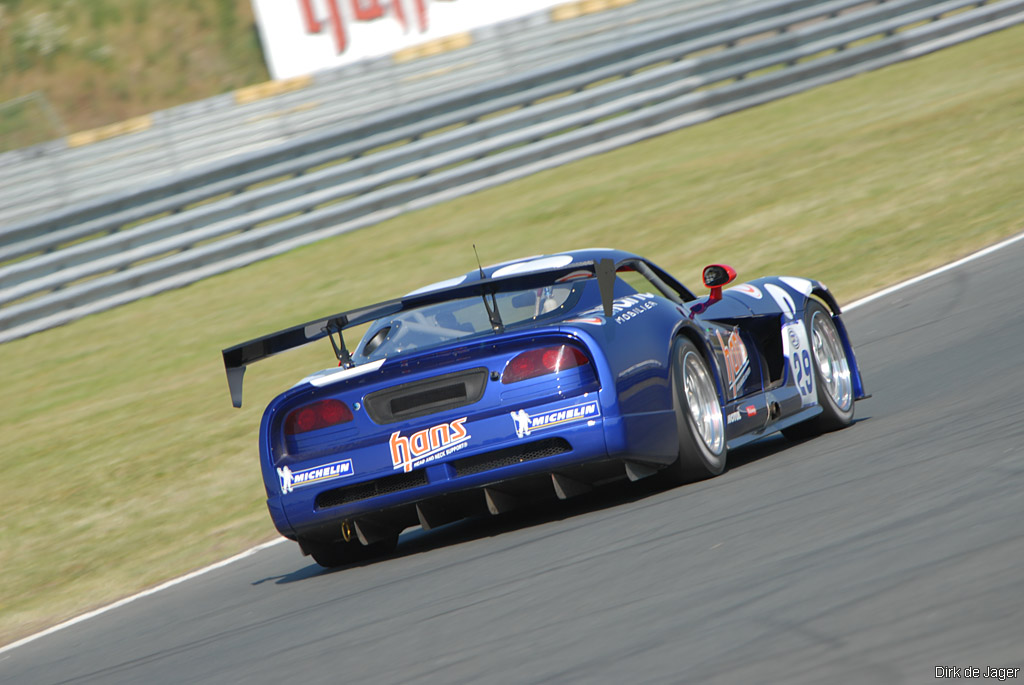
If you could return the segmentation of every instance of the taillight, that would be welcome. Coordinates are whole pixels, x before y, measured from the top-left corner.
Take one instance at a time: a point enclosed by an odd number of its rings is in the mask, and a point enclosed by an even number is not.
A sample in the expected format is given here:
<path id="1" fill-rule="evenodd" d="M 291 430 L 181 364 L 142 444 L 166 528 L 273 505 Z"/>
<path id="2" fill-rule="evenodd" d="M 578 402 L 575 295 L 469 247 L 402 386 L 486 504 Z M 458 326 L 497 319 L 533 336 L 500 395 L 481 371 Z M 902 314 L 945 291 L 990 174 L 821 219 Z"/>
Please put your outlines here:
<path id="1" fill-rule="evenodd" d="M 506 366 L 501 379 L 503 384 L 508 384 L 589 364 L 589 360 L 583 352 L 577 348 L 569 345 L 557 345 L 524 352 L 513 358 Z"/>
<path id="2" fill-rule="evenodd" d="M 353 420 L 352 412 L 346 404 L 336 399 L 324 399 L 298 408 L 290 412 L 287 416 L 284 423 L 284 432 L 288 435 L 293 435 L 348 422 Z"/>

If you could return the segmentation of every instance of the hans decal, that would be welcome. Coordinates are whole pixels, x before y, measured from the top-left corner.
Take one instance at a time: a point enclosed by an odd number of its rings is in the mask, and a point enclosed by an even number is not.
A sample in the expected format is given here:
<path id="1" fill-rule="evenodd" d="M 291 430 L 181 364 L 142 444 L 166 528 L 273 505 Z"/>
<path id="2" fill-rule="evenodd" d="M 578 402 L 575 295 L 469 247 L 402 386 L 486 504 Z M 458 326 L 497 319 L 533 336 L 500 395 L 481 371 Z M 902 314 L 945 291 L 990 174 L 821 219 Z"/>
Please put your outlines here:
<path id="1" fill-rule="evenodd" d="M 465 447 L 471 437 L 463 425 L 467 421 L 467 416 L 450 422 L 436 425 L 414 433 L 408 437 L 402 436 L 400 432 L 394 432 L 389 439 L 389 444 L 393 470 L 402 469 L 407 473 L 414 468 L 449 455 Z"/>

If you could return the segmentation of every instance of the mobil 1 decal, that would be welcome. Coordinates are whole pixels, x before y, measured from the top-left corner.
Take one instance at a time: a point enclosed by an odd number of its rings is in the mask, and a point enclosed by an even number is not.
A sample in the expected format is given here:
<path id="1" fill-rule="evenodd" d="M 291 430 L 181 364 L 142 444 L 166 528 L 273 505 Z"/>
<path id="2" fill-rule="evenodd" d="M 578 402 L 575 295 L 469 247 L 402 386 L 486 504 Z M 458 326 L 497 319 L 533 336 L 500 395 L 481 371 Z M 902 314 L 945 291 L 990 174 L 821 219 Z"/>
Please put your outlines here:
<path id="1" fill-rule="evenodd" d="M 636 293 L 632 295 L 615 298 L 612 303 L 612 320 L 617 324 L 623 324 L 655 308 L 658 304 L 653 293 Z M 604 321 L 595 317 L 603 314 L 603 306 L 599 305 L 580 313 L 579 318 L 572 319 L 567 323 L 587 323 L 599 325 Z"/>
<path id="2" fill-rule="evenodd" d="M 782 328 L 782 335 L 785 355 L 791 374 L 800 393 L 802 406 L 809 406 L 818 404 L 815 386 L 814 362 L 804 322 L 800 319 L 786 324 Z"/>

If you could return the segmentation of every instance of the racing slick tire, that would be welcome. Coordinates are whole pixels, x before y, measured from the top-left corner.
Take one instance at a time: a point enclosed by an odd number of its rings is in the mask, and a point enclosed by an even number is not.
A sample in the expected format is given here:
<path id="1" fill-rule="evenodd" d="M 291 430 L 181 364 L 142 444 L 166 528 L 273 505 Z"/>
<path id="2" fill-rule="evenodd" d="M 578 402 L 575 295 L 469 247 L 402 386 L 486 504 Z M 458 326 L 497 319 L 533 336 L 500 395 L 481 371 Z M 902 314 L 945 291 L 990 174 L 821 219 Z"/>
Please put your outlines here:
<path id="1" fill-rule="evenodd" d="M 306 539 L 300 540 L 300 545 L 313 559 L 319 565 L 326 568 L 336 568 L 363 561 L 367 561 L 384 556 L 394 550 L 397 544 L 398 534 L 365 546 L 356 540 L 347 542 L 343 540 L 329 541 L 310 540 Z"/>
<path id="2" fill-rule="evenodd" d="M 704 356 L 692 341 L 684 337 L 677 337 L 673 344 L 670 359 L 670 375 L 679 444 L 678 459 L 662 471 L 662 478 L 670 484 L 690 483 L 718 475 L 724 470 L 726 463 L 726 423 L 714 380 L 713 372 Z"/>
<path id="3" fill-rule="evenodd" d="M 784 436 L 792 440 L 801 440 L 846 427 L 852 423 L 854 414 L 854 396 L 852 370 L 840 337 L 829 311 L 816 300 L 808 299 L 805 306 L 804 322 L 810 343 L 818 402 L 822 409 L 822 413 L 809 420 L 781 430 Z"/>

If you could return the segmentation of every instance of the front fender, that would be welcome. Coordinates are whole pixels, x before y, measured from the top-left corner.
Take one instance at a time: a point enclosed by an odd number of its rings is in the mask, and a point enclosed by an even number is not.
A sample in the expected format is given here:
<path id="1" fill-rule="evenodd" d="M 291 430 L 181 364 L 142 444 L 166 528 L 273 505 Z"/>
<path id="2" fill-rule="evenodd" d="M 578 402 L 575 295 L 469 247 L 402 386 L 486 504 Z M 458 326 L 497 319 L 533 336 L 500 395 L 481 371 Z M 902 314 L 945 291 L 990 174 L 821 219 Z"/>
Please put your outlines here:
<path id="1" fill-rule="evenodd" d="M 782 316 L 784 320 L 802 319 L 807 300 L 813 298 L 820 300 L 830 310 L 851 368 L 855 399 L 863 399 L 869 396 L 866 391 L 858 361 L 847 329 L 841 315 L 841 309 L 835 297 L 825 284 L 816 280 L 797 277 L 777 276 L 759 279 L 749 284 L 762 290 L 767 296 L 761 299 L 772 301 L 763 305 L 771 309 L 762 313 Z"/>

